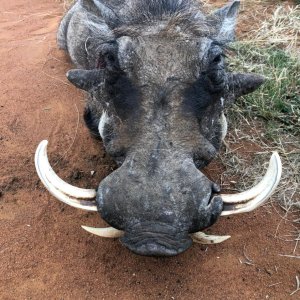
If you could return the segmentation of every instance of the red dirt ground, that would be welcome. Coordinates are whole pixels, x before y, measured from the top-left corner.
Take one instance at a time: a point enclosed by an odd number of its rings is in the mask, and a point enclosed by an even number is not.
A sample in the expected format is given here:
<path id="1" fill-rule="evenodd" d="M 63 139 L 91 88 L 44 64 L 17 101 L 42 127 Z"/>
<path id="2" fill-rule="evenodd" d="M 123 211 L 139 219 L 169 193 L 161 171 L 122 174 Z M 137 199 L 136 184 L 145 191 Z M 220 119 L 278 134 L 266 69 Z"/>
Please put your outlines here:
<path id="1" fill-rule="evenodd" d="M 82 121 L 83 94 L 67 83 L 64 74 L 71 67 L 63 52 L 56 49 L 55 32 L 63 11 L 61 3 L 53 0 L 0 0 L 0 80 L 1 84 L 0 107 L 0 163 L 1 167 L 0 184 L 0 299 L 219 299 L 300 299 L 300 293 L 288 296 L 295 288 L 295 278 L 300 272 L 300 260 L 283 257 L 278 254 L 290 254 L 294 247 L 293 243 L 284 242 L 274 237 L 280 218 L 272 208 L 264 207 L 250 214 L 221 219 L 209 232 L 217 234 L 229 234 L 233 237 L 223 244 L 209 247 L 196 245 L 180 256 L 171 258 L 150 258 L 136 256 L 124 248 L 118 241 L 106 240 L 92 236 L 81 229 L 80 224 L 101 226 L 105 225 L 96 214 L 83 212 L 59 203 L 42 187 L 36 174 L 33 162 L 34 153 L 39 141 L 49 139 L 49 156 L 59 175 L 71 183 L 84 187 L 96 187 L 100 180 L 111 172 L 114 163 L 105 155 L 102 145 L 91 139 Z M 245 264 L 246 256 L 252 259 L 251 264 Z M 94 177 L 89 174 L 96 170 Z"/>

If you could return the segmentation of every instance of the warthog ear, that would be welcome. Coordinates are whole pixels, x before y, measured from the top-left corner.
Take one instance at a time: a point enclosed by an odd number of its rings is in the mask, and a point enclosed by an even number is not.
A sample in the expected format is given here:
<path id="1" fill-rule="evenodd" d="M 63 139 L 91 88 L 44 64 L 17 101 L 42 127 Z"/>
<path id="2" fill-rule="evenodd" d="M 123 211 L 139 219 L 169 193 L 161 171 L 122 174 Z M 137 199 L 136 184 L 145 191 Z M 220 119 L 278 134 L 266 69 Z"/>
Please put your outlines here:
<path id="1" fill-rule="evenodd" d="M 240 1 L 233 1 L 233 2 L 217 10 L 210 16 L 212 20 L 217 21 L 217 28 L 216 39 L 222 41 L 226 42 L 230 42 L 234 41 L 235 37 L 235 28 L 239 11 Z"/>
<path id="2" fill-rule="evenodd" d="M 233 73 L 228 73 L 227 76 L 228 80 L 227 91 L 225 95 L 225 107 L 229 107 L 238 97 L 254 92 L 257 89 L 264 83 L 265 79 L 266 78 L 260 75 L 248 73 L 237 73 L 231 74 Z"/>
<path id="3" fill-rule="evenodd" d="M 232 74 L 229 74 L 228 79 L 229 92 L 233 94 L 235 98 L 254 92 L 257 89 L 264 83 L 265 79 L 266 78 L 262 76 L 257 74 L 249 73 L 236 73 Z"/>
<path id="4" fill-rule="evenodd" d="M 81 0 L 81 4 L 83 8 L 85 8 L 88 12 L 92 12 L 97 15 L 98 15 L 103 18 L 109 27 L 115 27 L 118 23 L 119 18 L 113 9 L 110 5 L 106 3 L 108 1 L 98 0 Z"/>
<path id="5" fill-rule="evenodd" d="M 78 88 L 87 91 L 91 91 L 91 90 L 96 88 L 104 82 L 104 71 L 99 69 L 93 70 L 89 70 L 75 69 L 67 72 L 66 76 L 67 76 L 68 80 Z"/>

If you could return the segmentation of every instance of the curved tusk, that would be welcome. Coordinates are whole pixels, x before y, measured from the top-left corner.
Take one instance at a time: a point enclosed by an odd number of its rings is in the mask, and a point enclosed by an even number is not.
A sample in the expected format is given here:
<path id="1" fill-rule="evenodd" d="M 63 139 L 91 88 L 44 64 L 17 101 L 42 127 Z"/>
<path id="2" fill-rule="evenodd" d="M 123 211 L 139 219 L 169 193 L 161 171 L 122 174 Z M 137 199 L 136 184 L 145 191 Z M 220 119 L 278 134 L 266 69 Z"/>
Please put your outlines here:
<path id="1" fill-rule="evenodd" d="M 224 203 L 238 203 L 245 202 L 252 199 L 260 194 L 268 188 L 270 188 L 270 185 L 275 184 L 274 189 L 275 189 L 279 182 L 281 175 L 282 166 L 281 165 L 281 161 L 279 156 L 277 152 L 274 152 L 271 157 L 268 169 L 264 177 L 263 178 L 257 185 L 250 189 L 244 192 L 236 194 L 228 195 L 221 195 L 222 199 Z M 274 181 L 274 178 L 278 179 L 276 180 L 278 181 Z"/>
<path id="2" fill-rule="evenodd" d="M 260 183 L 251 189 L 245 192 L 239 194 L 233 195 L 221 195 L 222 199 L 224 203 L 224 207 L 223 211 L 220 215 L 224 216 L 241 213 L 249 212 L 255 209 L 261 205 L 268 200 L 278 185 L 281 177 L 282 171 L 282 166 L 280 158 L 277 152 L 274 152 L 270 160 L 270 163 L 267 171 L 264 177 Z"/>
<path id="3" fill-rule="evenodd" d="M 218 244 L 223 242 L 232 237 L 230 236 L 224 236 L 208 235 L 202 232 L 196 232 L 198 233 L 191 234 L 191 236 L 194 242 L 202 244 Z"/>
<path id="4" fill-rule="evenodd" d="M 96 228 L 84 226 L 81 226 L 82 228 L 88 232 L 101 237 L 106 238 L 119 238 L 123 236 L 124 234 L 124 232 L 119 230 L 112 227 L 104 228 Z"/>
<path id="5" fill-rule="evenodd" d="M 52 168 L 49 162 L 47 154 L 47 150 L 48 140 L 47 142 L 46 140 L 41 142 L 38 148 L 39 149 L 38 154 L 38 162 L 43 165 L 43 169 L 45 170 L 45 174 L 51 183 L 58 189 L 62 191 L 66 194 L 72 197 L 74 197 L 82 199 L 94 199 L 96 196 L 96 191 L 93 189 L 84 189 L 73 186 L 65 182 L 57 176 L 57 175 Z"/>
<path id="6" fill-rule="evenodd" d="M 35 165 L 37 173 L 40 179 L 46 188 L 54 197 L 63 202 L 73 207 L 78 208 L 85 210 L 92 211 L 97 211 L 96 200 L 95 202 L 96 195 L 96 191 L 91 189 L 83 189 L 75 187 L 65 182 L 56 175 L 49 162 L 47 155 L 47 149 L 48 141 L 44 140 L 39 145 L 36 151 L 35 156 Z M 94 201 L 85 201 L 89 199 Z"/>

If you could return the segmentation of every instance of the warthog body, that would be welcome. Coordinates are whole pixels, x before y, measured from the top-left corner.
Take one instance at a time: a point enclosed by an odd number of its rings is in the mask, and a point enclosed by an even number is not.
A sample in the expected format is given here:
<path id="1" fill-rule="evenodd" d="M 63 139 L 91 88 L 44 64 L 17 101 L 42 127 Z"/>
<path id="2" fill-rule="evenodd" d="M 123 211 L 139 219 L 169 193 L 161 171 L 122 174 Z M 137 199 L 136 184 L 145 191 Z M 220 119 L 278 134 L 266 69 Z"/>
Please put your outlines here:
<path id="1" fill-rule="evenodd" d="M 225 52 L 227 43 L 233 41 L 239 2 L 235 1 L 209 15 L 205 15 L 201 5 L 191 0 L 151 0 L 129 1 L 79 0 L 71 8 L 62 20 L 58 33 L 58 45 L 67 51 L 77 69 L 67 72 L 68 79 L 77 87 L 87 91 L 85 121 L 93 134 L 101 136 L 107 152 L 116 160 L 120 167 L 101 182 L 97 191 L 97 207 L 103 219 L 112 226 L 125 232 L 120 242 L 136 253 L 143 255 L 176 255 L 186 250 L 192 243 L 190 234 L 211 226 L 219 217 L 223 209 L 223 200 L 216 193 L 220 192 L 218 186 L 212 182 L 199 170 L 208 164 L 217 155 L 226 132 L 223 112 L 237 97 L 253 91 L 264 81 L 258 75 L 229 73 L 225 67 Z"/>

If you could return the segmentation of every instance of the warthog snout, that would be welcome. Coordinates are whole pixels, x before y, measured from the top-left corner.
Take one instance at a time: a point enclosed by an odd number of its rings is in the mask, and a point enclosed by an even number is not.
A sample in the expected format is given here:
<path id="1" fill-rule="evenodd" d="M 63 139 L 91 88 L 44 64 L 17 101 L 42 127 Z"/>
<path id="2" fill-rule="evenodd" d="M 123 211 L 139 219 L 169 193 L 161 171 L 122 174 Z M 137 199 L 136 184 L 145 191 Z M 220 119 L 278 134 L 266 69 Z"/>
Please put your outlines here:
<path id="1" fill-rule="evenodd" d="M 102 181 L 97 191 L 97 205 L 103 219 L 112 226 L 125 232 L 125 236 L 121 240 L 125 246 L 137 253 L 145 255 L 152 255 L 157 254 L 166 256 L 177 254 L 187 249 L 192 244 L 189 234 L 211 226 L 221 214 L 223 207 L 222 199 L 215 195 L 216 189 L 215 185 L 206 178 L 195 166 L 191 159 L 179 160 L 179 156 L 174 159 L 173 154 L 156 155 L 165 158 L 154 163 L 153 158 L 150 164 L 143 165 L 137 153 L 125 161 L 121 167 Z"/>

